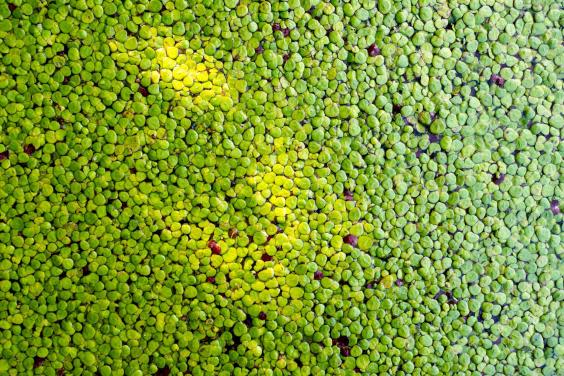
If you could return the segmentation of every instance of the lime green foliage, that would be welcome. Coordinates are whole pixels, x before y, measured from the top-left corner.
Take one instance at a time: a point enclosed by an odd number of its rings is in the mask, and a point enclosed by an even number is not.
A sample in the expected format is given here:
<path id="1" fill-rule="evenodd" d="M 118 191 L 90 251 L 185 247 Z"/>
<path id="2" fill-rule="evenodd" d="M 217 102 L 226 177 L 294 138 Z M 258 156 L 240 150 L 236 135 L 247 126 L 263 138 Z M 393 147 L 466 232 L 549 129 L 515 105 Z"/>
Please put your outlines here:
<path id="1" fill-rule="evenodd" d="M 561 240 L 562 220 L 563 48 L 561 2 L 528 0 L 353 0 L 344 2 L 323 0 L 256 1 L 238 0 L 72 0 L 0 0 L 0 375 L 130 375 L 179 374 L 206 375 L 554 375 L 563 370 Z"/>

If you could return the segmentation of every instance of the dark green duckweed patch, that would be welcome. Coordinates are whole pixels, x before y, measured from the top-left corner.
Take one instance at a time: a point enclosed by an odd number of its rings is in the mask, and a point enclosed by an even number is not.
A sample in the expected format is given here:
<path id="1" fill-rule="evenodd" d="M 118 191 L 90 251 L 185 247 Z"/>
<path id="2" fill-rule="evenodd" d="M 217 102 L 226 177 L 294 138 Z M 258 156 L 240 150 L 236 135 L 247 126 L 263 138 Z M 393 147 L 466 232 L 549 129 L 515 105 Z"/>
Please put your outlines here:
<path id="1" fill-rule="evenodd" d="M 391 375 L 557 375 L 564 366 L 563 322 L 562 237 L 564 56 L 562 3 L 548 0 L 354 0 L 345 2 L 310 0 L 267 1 L 229 0 L 11 0 L 0 3 L 0 375 Z"/>

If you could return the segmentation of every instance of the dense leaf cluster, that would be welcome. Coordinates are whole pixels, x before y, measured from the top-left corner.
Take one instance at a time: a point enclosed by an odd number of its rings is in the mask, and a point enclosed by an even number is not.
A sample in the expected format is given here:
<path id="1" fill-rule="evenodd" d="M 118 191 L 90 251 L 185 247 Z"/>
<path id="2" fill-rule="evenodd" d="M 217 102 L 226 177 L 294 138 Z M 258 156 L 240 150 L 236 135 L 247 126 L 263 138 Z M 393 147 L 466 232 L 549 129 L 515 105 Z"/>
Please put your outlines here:
<path id="1" fill-rule="evenodd" d="M 560 2 L 544 0 L 299 0 L 277 1 L 221 0 L 10 0 L 0 3 L 0 374 L 89 375 L 451 375 L 555 375 L 564 367 L 561 202 L 563 190 L 563 15 Z"/>

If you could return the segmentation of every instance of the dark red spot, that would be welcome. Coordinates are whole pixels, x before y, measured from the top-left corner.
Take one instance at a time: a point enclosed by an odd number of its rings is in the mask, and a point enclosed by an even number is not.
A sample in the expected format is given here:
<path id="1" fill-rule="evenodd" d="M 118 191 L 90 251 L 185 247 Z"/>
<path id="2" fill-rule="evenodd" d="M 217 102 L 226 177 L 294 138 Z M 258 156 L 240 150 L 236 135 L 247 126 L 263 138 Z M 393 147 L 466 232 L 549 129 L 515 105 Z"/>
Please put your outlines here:
<path id="1" fill-rule="evenodd" d="M 158 369 L 155 375 L 158 376 L 169 376 L 171 372 L 170 368 L 167 366 L 163 367 L 165 368 Z"/>
<path id="2" fill-rule="evenodd" d="M 208 242 L 208 246 L 211 250 L 213 254 L 220 254 L 221 252 L 221 248 L 217 243 L 215 240 L 211 240 Z"/>
<path id="3" fill-rule="evenodd" d="M 57 371 L 57 376 L 64 376 L 65 374 L 65 372 L 64 368 L 59 368 Z"/>
<path id="4" fill-rule="evenodd" d="M 372 289 L 374 286 L 374 282 L 368 282 L 366 286 L 367 289 Z"/>
<path id="5" fill-rule="evenodd" d="M 354 235 L 351 234 L 347 234 L 343 239 L 343 241 L 347 244 L 352 245 L 350 246 L 356 247 L 358 243 L 358 237 Z"/>
<path id="6" fill-rule="evenodd" d="M 40 356 L 35 356 L 34 359 L 34 363 L 33 368 L 37 368 L 43 365 L 43 364 L 46 359 L 47 358 L 38 357 Z"/>
<path id="7" fill-rule="evenodd" d="M 347 201 L 352 201 L 354 200 L 353 193 L 349 190 L 345 190 L 344 193 L 344 199 Z"/>
<path id="8" fill-rule="evenodd" d="M 506 174 L 496 174 L 492 179 L 493 183 L 497 185 L 498 185 L 502 184 L 505 179 Z"/>
<path id="9" fill-rule="evenodd" d="M 82 272 L 83 276 L 86 276 L 90 274 L 90 271 L 88 265 L 87 265 L 82 268 Z"/>
<path id="10" fill-rule="evenodd" d="M 31 144 L 26 144 L 23 149 L 26 154 L 29 155 L 33 154 L 36 150 L 35 146 Z"/>
<path id="11" fill-rule="evenodd" d="M 355 373 L 360 373 L 361 371 L 359 367 L 355 367 L 354 370 Z"/>
<path id="12" fill-rule="evenodd" d="M 264 51 L 264 46 L 263 48 L 262 44 L 258 44 L 260 45 L 255 49 L 255 53 L 258 54 L 262 54 Z"/>
<path id="13" fill-rule="evenodd" d="M 265 262 L 272 261 L 273 257 L 272 256 L 267 254 L 268 253 L 264 253 L 261 257 L 261 260 Z"/>
<path id="14" fill-rule="evenodd" d="M 9 151 L 5 150 L 7 151 L 0 152 L 0 161 L 3 160 L 8 159 L 9 157 Z"/>
<path id="15" fill-rule="evenodd" d="M 276 225 L 277 231 L 277 233 L 283 233 L 284 229 L 283 231 L 283 228 L 278 225 Z"/>
<path id="16" fill-rule="evenodd" d="M 133 168 L 130 168 L 130 172 L 131 174 L 135 174 L 137 173 L 137 169 L 135 167 L 131 167 Z"/>
<path id="17" fill-rule="evenodd" d="M 550 207 L 553 214 L 556 215 L 560 214 L 559 200 L 552 200 L 551 203 Z"/>
<path id="18" fill-rule="evenodd" d="M 337 346 L 342 347 L 348 346 L 349 344 L 349 338 L 345 336 L 341 336 L 337 338 Z"/>
<path id="19" fill-rule="evenodd" d="M 317 280 L 321 280 L 324 276 L 323 272 L 321 271 L 315 271 L 314 274 L 314 279 Z"/>
<path id="20" fill-rule="evenodd" d="M 143 86 L 139 86 L 138 91 L 140 93 L 145 97 L 147 97 L 149 94 L 148 89 Z"/>
<path id="21" fill-rule="evenodd" d="M 279 23 L 274 23 L 272 26 L 272 30 L 275 31 L 280 31 L 281 29 L 281 27 Z"/>
<path id="22" fill-rule="evenodd" d="M 369 56 L 374 57 L 380 55 L 380 50 L 377 46 L 376 44 L 371 44 L 367 49 Z"/>
<path id="23" fill-rule="evenodd" d="M 341 354 L 346 357 L 350 356 L 350 348 L 347 346 L 345 346 L 340 348 Z"/>
<path id="24" fill-rule="evenodd" d="M 238 230 L 234 228 L 231 228 L 228 232 L 229 237 L 233 239 L 237 237 L 238 235 Z"/>
<path id="25" fill-rule="evenodd" d="M 12 3 L 8 3 L 8 7 L 10 11 L 11 12 L 13 12 L 16 8 L 17 10 L 17 6 L 16 5 Z"/>
<path id="26" fill-rule="evenodd" d="M 66 85 L 66 83 L 67 85 L 70 79 L 69 76 L 65 76 L 62 83 Z"/>
<path id="27" fill-rule="evenodd" d="M 396 285 L 399 286 L 403 286 L 404 282 L 402 279 L 397 279 L 396 281 Z"/>
<path id="28" fill-rule="evenodd" d="M 496 84 L 498 86 L 503 87 L 505 82 L 505 78 L 504 80 L 500 75 L 494 74 L 492 74 L 491 79 L 490 79 L 492 83 Z"/>
<path id="29" fill-rule="evenodd" d="M 290 59 L 290 55 L 288 54 L 284 54 L 283 57 L 283 61 L 285 62 L 289 60 Z"/>
<path id="30" fill-rule="evenodd" d="M 247 316 L 244 321 L 244 322 L 247 327 L 251 327 L 252 325 L 252 320 L 250 316 Z"/>
<path id="31" fill-rule="evenodd" d="M 402 107 L 398 104 L 394 104 L 393 107 L 392 112 L 393 110 L 393 114 L 399 114 L 401 111 Z"/>
<path id="32" fill-rule="evenodd" d="M 267 316 L 265 312 L 260 312 L 258 317 L 259 317 L 260 320 L 266 320 Z"/>
<path id="33" fill-rule="evenodd" d="M 207 282 L 209 283 L 213 283 L 211 284 L 215 283 L 216 280 L 215 277 L 211 276 L 209 277 L 207 277 Z"/>
<path id="34" fill-rule="evenodd" d="M 284 37 L 288 37 L 291 31 L 289 28 L 284 28 L 282 31 Z"/>

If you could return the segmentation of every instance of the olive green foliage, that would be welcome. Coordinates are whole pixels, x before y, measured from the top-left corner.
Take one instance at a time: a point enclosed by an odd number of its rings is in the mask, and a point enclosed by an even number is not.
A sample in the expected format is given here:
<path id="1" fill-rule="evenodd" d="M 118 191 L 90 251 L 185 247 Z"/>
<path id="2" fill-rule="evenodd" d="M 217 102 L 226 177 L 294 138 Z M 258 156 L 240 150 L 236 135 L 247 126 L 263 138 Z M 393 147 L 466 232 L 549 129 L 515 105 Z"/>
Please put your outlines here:
<path id="1" fill-rule="evenodd" d="M 320 375 L 556 375 L 564 369 L 562 247 L 564 52 L 562 2 L 545 0 L 302 0 L 272 1 L 228 0 L 0 0 L 0 375 Z"/>

